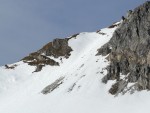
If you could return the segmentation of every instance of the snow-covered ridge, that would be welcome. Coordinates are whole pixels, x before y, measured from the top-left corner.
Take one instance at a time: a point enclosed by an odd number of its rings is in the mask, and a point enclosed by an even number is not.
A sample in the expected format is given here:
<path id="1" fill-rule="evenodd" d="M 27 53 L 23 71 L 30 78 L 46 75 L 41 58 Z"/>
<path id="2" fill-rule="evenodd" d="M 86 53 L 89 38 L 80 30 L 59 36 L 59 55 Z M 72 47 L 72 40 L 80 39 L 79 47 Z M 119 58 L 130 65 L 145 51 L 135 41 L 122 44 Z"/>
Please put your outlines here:
<path id="1" fill-rule="evenodd" d="M 102 29 L 98 32 L 90 32 L 80 33 L 76 38 L 72 38 L 67 42 L 72 49 L 71 54 L 68 59 L 61 57 L 63 59 L 51 57 L 50 58 L 58 62 L 59 62 L 60 66 L 51 66 L 47 65 L 39 72 L 33 73 L 36 67 L 35 66 L 31 66 L 21 61 L 14 64 L 18 65 L 13 69 L 5 69 L 5 67 L 1 67 L 0 70 L 0 113 L 98 113 L 102 112 L 107 113 L 126 113 L 126 112 L 130 113 L 136 111 L 136 113 L 141 113 L 141 109 L 145 113 L 149 106 L 142 107 L 137 112 L 137 107 L 141 105 L 142 103 L 147 104 L 149 103 L 146 98 L 143 98 L 143 96 L 148 96 L 148 93 L 133 94 L 135 96 L 129 96 L 128 94 L 122 97 L 115 98 L 107 92 L 113 82 L 113 81 L 106 85 L 102 84 L 101 81 L 102 78 L 106 73 L 105 67 L 110 63 L 104 57 L 100 56 L 96 56 L 97 50 L 99 48 L 110 40 L 111 37 L 117 26 L 113 26 L 115 27 Z M 43 90 L 48 92 L 43 95 Z M 140 99 L 137 101 L 137 97 Z M 45 90 L 43 89 L 48 88 Z M 124 111 L 121 110 L 124 109 Z"/>

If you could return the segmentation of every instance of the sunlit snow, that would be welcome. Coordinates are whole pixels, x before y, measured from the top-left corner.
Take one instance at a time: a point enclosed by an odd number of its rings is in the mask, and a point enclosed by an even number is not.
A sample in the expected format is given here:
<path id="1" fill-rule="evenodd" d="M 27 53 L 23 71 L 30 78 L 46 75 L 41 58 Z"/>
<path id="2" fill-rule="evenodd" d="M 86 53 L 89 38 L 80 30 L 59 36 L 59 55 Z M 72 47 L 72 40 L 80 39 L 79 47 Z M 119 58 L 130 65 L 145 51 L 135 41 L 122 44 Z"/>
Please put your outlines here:
<path id="1" fill-rule="evenodd" d="M 105 67 L 110 63 L 106 61 L 105 57 L 99 56 L 95 56 L 98 48 L 109 41 L 113 33 L 116 28 L 105 28 L 100 31 L 106 34 L 104 35 L 94 32 L 89 32 L 81 33 L 75 38 L 69 39 L 69 45 L 73 50 L 69 59 L 62 58 L 62 62 L 60 62 L 60 66 L 47 66 L 43 68 L 41 72 L 31 73 L 35 70 L 35 66 L 30 66 L 20 61 L 21 62 L 16 63 L 18 66 L 14 70 L 5 69 L 5 67 L 0 67 L 0 113 L 148 113 L 150 101 L 149 102 L 150 92 L 144 91 L 130 95 L 131 94 L 121 95 L 115 97 L 108 93 L 108 89 L 110 88 L 111 82 L 105 85 L 106 84 L 101 83 L 101 79 L 106 73 Z M 64 77 L 63 82 L 60 86 L 51 92 L 45 95 L 40 92 L 47 86 L 51 84 L 60 77 Z"/>

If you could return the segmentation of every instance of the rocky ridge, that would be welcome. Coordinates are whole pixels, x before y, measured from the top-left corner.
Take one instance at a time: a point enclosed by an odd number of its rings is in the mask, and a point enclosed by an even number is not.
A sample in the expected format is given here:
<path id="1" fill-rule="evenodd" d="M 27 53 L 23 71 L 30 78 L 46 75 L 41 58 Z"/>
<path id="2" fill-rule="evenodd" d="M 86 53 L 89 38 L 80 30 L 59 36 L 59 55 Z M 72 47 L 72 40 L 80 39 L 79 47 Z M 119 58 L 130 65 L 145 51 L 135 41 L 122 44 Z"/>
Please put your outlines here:
<path id="1" fill-rule="evenodd" d="M 107 73 L 108 74 L 103 77 L 102 82 L 106 84 L 109 80 L 115 80 L 116 82 L 112 86 L 109 91 L 110 93 L 114 95 L 118 95 L 120 93 L 125 94 L 123 93 L 130 92 L 132 93 L 136 91 L 146 90 L 150 90 L 150 2 L 148 1 L 133 10 L 129 10 L 126 17 L 123 17 L 123 19 L 121 23 L 113 35 L 109 42 L 102 46 L 98 51 L 97 55 L 107 56 L 107 59 L 110 63 L 107 68 Z"/>
<path id="2" fill-rule="evenodd" d="M 79 34 L 76 34 L 72 36 L 68 38 L 62 39 L 55 39 L 51 42 L 50 42 L 44 46 L 39 50 L 36 52 L 34 52 L 30 54 L 22 59 L 23 62 L 27 63 L 32 66 L 36 66 L 36 70 L 33 72 L 37 72 L 41 71 L 43 66 L 48 65 L 55 66 L 59 66 L 59 62 L 57 62 L 53 59 L 49 57 L 58 58 L 61 60 L 62 60 L 62 56 L 64 58 L 69 58 L 69 57 L 71 54 L 72 49 L 73 48 L 69 47 L 68 43 L 69 39 L 74 38 Z"/>

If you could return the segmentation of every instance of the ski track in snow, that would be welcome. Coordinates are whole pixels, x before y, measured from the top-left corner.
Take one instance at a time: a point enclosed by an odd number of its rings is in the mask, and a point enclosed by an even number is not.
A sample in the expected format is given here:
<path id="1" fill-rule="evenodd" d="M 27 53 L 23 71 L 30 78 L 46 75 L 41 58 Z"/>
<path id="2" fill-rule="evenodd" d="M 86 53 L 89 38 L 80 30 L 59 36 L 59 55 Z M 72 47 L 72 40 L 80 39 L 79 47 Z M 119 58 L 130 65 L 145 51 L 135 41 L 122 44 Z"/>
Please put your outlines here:
<path id="1" fill-rule="evenodd" d="M 36 68 L 28 65 L 22 62 L 14 63 L 18 65 L 14 70 L 8 70 L 3 67 L 0 68 L 0 113 L 135 113 L 147 113 L 149 109 L 149 105 L 150 103 L 148 99 L 150 93 L 146 91 L 139 92 L 131 95 L 129 94 L 122 96 L 115 97 L 107 93 L 113 81 L 106 84 L 101 83 L 101 78 L 106 74 L 106 70 L 104 70 L 104 73 L 99 73 L 109 64 L 106 61 L 105 57 L 99 56 L 95 56 L 98 48 L 109 41 L 113 33 L 116 28 L 105 28 L 100 31 L 107 34 L 103 35 L 95 32 L 87 33 L 89 32 L 81 33 L 75 38 L 69 39 L 69 45 L 73 50 L 69 59 L 63 59 L 63 63 L 60 63 L 60 66 L 47 66 L 43 68 L 41 72 L 36 73 L 32 73 Z M 55 81 L 61 77 L 64 77 L 63 83 L 57 88 L 50 93 L 45 95 L 40 92 L 47 86 L 51 84 Z M 59 61 L 59 59 L 55 59 L 55 60 Z"/>

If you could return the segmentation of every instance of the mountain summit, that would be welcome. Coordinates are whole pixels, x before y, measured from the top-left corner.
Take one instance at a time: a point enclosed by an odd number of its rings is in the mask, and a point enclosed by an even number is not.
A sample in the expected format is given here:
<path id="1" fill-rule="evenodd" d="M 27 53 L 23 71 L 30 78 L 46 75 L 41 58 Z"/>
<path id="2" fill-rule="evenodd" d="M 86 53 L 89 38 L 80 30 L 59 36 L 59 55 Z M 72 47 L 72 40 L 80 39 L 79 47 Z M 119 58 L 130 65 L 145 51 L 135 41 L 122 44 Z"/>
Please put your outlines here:
<path id="1" fill-rule="evenodd" d="M 7 65 L 0 67 L 0 113 L 98 113 L 102 112 L 107 113 L 132 113 L 134 112 L 139 113 L 148 112 L 150 102 L 147 100 L 150 96 L 149 88 L 150 89 L 150 38 L 150 2 L 145 2 L 144 4 L 134 9 L 127 12 L 127 16 L 123 16 L 121 21 L 114 24 L 106 28 L 93 32 L 85 32 L 73 35 L 64 39 L 56 39 L 50 42 L 37 51 L 30 54 L 17 63 Z"/>

